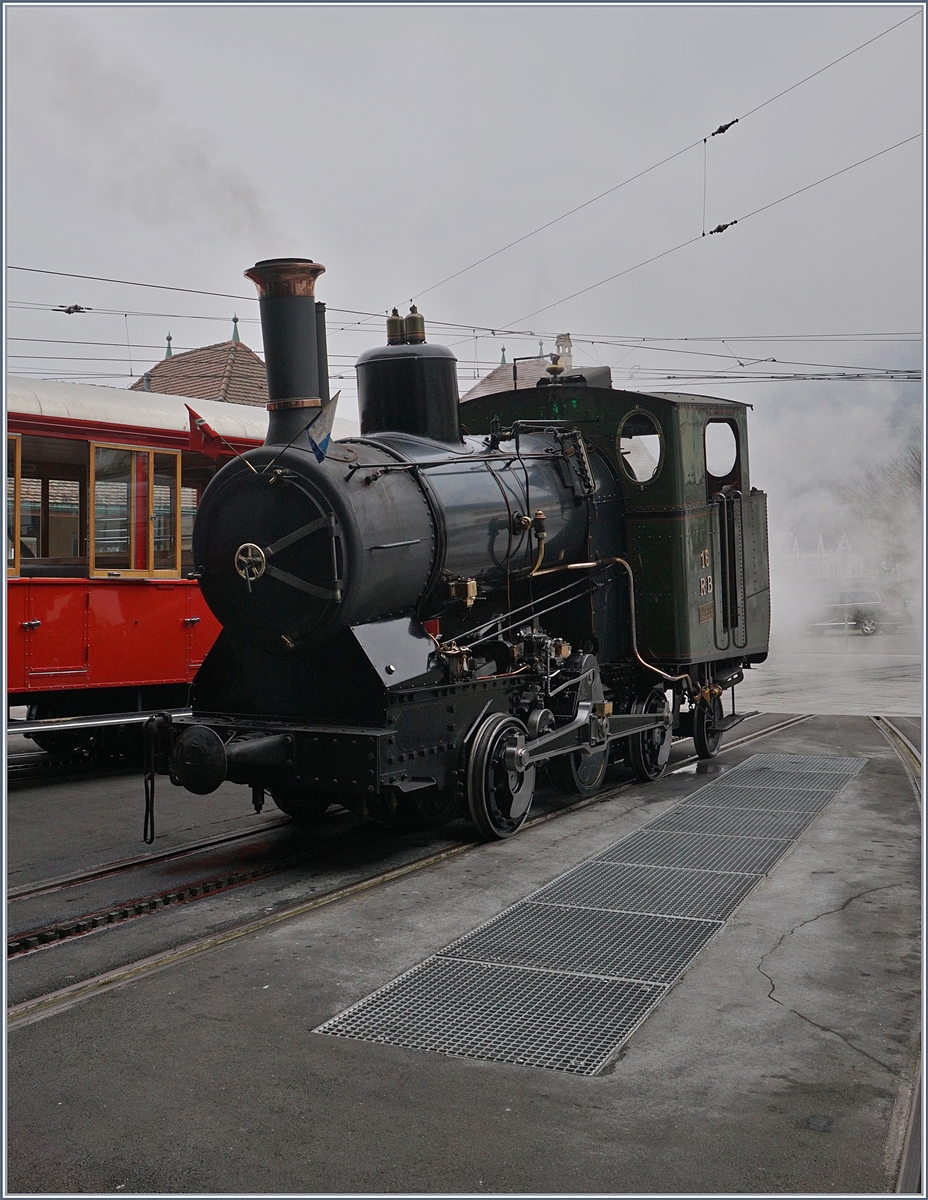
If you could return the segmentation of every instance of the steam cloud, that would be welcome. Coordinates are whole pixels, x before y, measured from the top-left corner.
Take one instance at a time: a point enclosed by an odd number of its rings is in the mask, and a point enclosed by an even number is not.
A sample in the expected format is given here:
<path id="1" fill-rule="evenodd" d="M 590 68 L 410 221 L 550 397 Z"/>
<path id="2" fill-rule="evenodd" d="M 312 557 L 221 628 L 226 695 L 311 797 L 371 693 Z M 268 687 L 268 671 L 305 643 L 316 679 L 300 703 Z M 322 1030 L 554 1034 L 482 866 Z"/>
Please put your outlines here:
<path id="1" fill-rule="evenodd" d="M 750 417 L 752 482 L 769 493 L 773 641 L 779 643 L 801 631 L 822 595 L 849 585 L 890 587 L 902 591 L 916 622 L 921 604 L 922 540 L 920 399 L 891 384 L 873 385 L 843 384 L 829 391 L 818 389 L 811 403 L 765 400 Z M 789 563 L 785 549 L 795 538 L 803 555 L 815 555 L 820 539 L 826 551 L 833 555 L 843 534 L 850 544 L 846 570 L 864 574 L 817 576 L 808 558 L 798 570 Z M 859 385 L 864 391 L 847 394 Z"/>
<path id="2" fill-rule="evenodd" d="M 267 254 L 293 247 L 297 239 L 282 227 L 264 205 L 258 191 L 239 167 L 222 163 L 206 144 L 207 136 L 165 119 L 165 97 L 149 76 L 145 80 L 104 58 L 77 29 L 59 26 L 43 49 L 41 59 L 19 67 L 33 74 L 33 87 L 40 86 L 56 99 L 59 129 L 42 129 L 40 136 L 65 136 L 75 160 L 75 173 L 91 179 L 95 188 L 117 197 L 123 209 L 153 226 L 200 225 L 250 242 Z"/>

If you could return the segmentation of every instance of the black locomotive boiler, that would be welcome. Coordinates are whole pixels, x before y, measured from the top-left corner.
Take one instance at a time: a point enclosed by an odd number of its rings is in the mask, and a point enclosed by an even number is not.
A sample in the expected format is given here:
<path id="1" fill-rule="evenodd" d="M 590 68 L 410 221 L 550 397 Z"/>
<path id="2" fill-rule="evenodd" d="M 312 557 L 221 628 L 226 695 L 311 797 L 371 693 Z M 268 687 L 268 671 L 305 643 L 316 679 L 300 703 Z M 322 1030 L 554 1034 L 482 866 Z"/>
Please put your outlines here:
<path id="1" fill-rule="evenodd" d="M 643 782 L 664 772 L 673 735 L 694 737 L 699 755 L 711 758 L 738 715 L 724 715 L 721 696 L 767 655 L 769 616 L 765 496 L 749 485 L 745 405 L 710 398 L 625 392 L 553 370 L 549 379 L 460 404 L 453 353 L 427 341 L 421 315 L 388 318 L 387 344 L 362 354 L 357 363 L 361 436 L 329 444 L 324 455 L 310 438 L 329 401 L 323 324 L 313 288 L 324 267 L 306 259 L 263 260 L 246 273 L 259 289 L 271 402 L 267 443 L 231 461 L 211 481 L 199 506 L 193 538 L 194 563 L 204 597 L 224 628 L 193 685 L 193 715 L 171 724 L 160 767 L 193 793 L 208 794 L 226 780 L 248 786 L 258 810 L 268 792 L 281 810 L 297 818 L 316 816 L 334 802 L 388 821 L 436 823 L 467 813 L 486 838 L 508 838 L 529 814 L 539 769 L 551 766 L 576 793 L 591 794 L 601 785 L 609 762 L 625 761 Z M 733 448 L 731 464 L 707 470 L 706 445 L 712 426 L 722 426 Z"/>

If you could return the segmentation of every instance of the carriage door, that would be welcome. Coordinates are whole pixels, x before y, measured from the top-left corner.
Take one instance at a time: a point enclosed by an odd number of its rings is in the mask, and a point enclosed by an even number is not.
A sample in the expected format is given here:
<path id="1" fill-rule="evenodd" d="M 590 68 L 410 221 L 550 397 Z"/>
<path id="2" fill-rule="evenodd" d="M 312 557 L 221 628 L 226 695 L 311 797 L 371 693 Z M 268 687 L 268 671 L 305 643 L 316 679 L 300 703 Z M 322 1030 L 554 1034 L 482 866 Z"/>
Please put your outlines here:
<path id="1" fill-rule="evenodd" d="M 85 521 L 86 517 L 87 443 L 81 441 L 24 435 L 21 439 L 18 468 L 18 533 L 16 541 L 20 574 L 28 579 L 27 610 L 23 621 L 26 682 L 28 688 L 83 686 L 87 679 L 87 609 Z"/>

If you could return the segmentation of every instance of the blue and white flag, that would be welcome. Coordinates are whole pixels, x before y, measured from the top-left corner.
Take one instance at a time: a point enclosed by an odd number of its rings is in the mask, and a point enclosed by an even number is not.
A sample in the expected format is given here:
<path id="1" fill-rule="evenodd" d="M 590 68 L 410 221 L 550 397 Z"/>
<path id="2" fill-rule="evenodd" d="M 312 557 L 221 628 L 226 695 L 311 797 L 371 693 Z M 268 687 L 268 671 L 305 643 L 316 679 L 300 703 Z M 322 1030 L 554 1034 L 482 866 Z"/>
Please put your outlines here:
<path id="1" fill-rule="evenodd" d="M 319 463 L 323 462 L 331 438 L 340 390 L 320 411 L 307 427 L 305 433 L 310 448 Z"/>

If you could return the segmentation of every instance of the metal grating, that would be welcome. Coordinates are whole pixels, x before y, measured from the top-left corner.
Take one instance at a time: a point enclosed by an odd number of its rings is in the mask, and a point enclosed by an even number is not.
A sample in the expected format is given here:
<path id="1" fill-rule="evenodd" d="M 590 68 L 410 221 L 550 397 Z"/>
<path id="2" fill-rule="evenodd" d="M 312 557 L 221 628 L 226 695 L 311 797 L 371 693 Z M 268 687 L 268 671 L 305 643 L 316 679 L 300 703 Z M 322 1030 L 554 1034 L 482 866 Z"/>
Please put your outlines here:
<path id="1" fill-rule="evenodd" d="M 668 984 L 677 979 L 695 956 L 722 925 L 719 921 L 688 920 L 633 913 L 598 911 L 533 902 L 521 903 L 444 949 L 441 956 L 484 962 L 517 965 L 637 981 Z"/>
<path id="2" fill-rule="evenodd" d="M 451 1056 L 480 1058 L 591 1075 L 599 1071 L 666 993 L 664 986 L 486 964 L 435 956 L 317 1029 L 319 1033 L 440 1052 Z"/>
<path id="3" fill-rule="evenodd" d="M 809 755 L 795 755 L 767 753 L 753 755 L 728 773 L 729 777 L 736 772 L 761 769 L 792 770 L 802 770 L 817 774 L 844 776 L 849 779 L 858 773 L 866 764 L 869 759 L 861 757 L 836 757 Z"/>
<path id="4" fill-rule="evenodd" d="M 663 831 L 691 832 L 730 837 L 743 836 L 782 840 L 789 844 L 798 837 L 818 814 L 806 812 L 779 812 L 771 810 L 703 807 L 685 804 L 653 822 L 648 828 Z"/>
<path id="5" fill-rule="evenodd" d="M 419 1049 L 592 1075 L 600 1072 L 736 908 L 828 803 L 864 766 L 867 759 L 765 754 L 754 756 L 697 791 L 672 810 L 557 879 L 318 1028 L 316 1032 Z"/>
<path id="6" fill-rule="evenodd" d="M 792 770 L 767 767 L 760 768 L 728 773 L 717 782 L 741 786 L 773 787 L 799 790 L 823 788 L 829 788 L 833 792 L 837 775 L 800 769 Z"/>
<path id="7" fill-rule="evenodd" d="M 580 907 L 714 920 L 724 920 L 760 879 L 757 875 L 607 862 L 598 860 L 582 864 L 535 894 L 531 899 Z"/>
<path id="8" fill-rule="evenodd" d="M 730 785 L 714 785 L 711 792 L 703 791 L 697 796 L 689 797 L 682 804 L 689 805 L 794 811 L 817 812 L 827 804 L 835 793 L 834 787 L 819 787 L 802 790 L 781 788 L 766 785 L 761 787 L 749 782 L 745 783 L 739 781 Z"/>
<path id="9" fill-rule="evenodd" d="M 719 836 L 712 834 L 682 832 L 671 826 L 658 829 L 650 825 L 600 854 L 594 861 L 607 861 L 664 866 L 686 866 L 698 862 L 703 869 L 718 871 L 763 874 L 781 857 L 791 842 L 786 839 L 778 840 L 755 836 Z"/>

